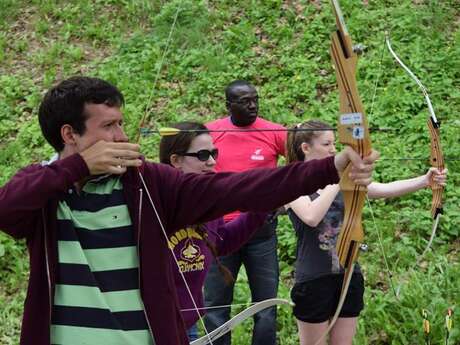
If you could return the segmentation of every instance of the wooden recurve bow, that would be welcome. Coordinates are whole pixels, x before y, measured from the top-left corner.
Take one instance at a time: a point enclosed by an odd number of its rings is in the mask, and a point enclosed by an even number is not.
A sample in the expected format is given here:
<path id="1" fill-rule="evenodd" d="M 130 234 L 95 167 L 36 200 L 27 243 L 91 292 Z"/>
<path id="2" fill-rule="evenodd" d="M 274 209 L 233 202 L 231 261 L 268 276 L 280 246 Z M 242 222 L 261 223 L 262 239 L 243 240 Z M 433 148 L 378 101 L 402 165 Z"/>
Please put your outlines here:
<path id="1" fill-rule="evenodd" d="M 356 73 L 358 57 L 353 47 L 352 41 L 347 29 L 339 4 L 337 0 L 331 0 L 336 20 L 336 31 L 332 33 L 330 51 L 335 69 L 339 93 L 339 101 L 338 138 L 340 143 L 351 146 L 362 157 L 368 156 L 372 150 L 367 118 L 358 91 L 356 79 Z M 351 163 L 342 174 L 340 181 L 340 187 L 344 200 L 344 218 L 337 242 L 336 248 L 339 261 L 344 270 L 344 279 L 338 305 L 326 331 L 317 341 L 315 345 L 319 344 L 333 327 L 339 316 L 348 291 L 349 286 L 361 245 L 364 238 L 364 233 L 362 223 L 362 211 L 367 195 L 367 188 L 356 184 L 349 178 Z"/>

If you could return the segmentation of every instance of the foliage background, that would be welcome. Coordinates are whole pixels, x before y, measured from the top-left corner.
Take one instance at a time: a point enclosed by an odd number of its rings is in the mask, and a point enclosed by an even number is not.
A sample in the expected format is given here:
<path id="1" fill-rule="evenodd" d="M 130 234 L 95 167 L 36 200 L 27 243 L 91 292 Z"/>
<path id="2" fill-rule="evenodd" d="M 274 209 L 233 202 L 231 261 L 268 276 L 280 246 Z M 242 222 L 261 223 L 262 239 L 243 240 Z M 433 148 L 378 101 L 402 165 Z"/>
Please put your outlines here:
<path id="1" fill-rule="evenodd" d="M 337 88 L 328 50 L 330 33 L 335 27 L 331 6 L 325 0 L 266 0 L 262 1 L 200 0 L 86 0 L 70 1 L 48 0 L 0 0 L 0 185 L 4 184 L 20 167 L 49 158 L 53 151 L 42 138 L 36 117 L 38 104 L 44 92 L 58 81 L 75 74 L 87 74 L 111 80 L 124 92 L 127 102 L 125 110 L 127 132 L 134 140 L 141 117 L 147 112 L 147 127 L 154 128 L 180 120 L 190 119 L 204 121 L 225 115 L 223 88 L 233 79 L 247 79 L 257 86 L 261 97 L 260 114 L 266 118 L 289 126 L 311 118 L 318 118 L 334 123 L 338 106 Z M 445 209 L 432 250 L 418 266 L 414 267 L 415 260 L 426 245 L 431 229 L 430 208 L 431 192 L 426 190 L 395 200 L 374 201 L 366 208 L 364 217 L 370 251 L 360 259 L 366 278 L 366 307 L 360 319 L 355 344 L 420 344 L 424 341 L 421 314 L 422 307 L 430 311 L 433 344 L 441 344 L 445 336 L 444 318 L 447 307 L 454 308 L 454 326 L 450 344 L 460 344 L 460 290 L 459 241 L 460 229 L 459 155 L 460 103 L 460 2 L 456 0 L 386 0 L 372 1 L 342 0 L 342 9 L 353 40 L 367 47 L 359 62 L 358 83 L 372 126 L 393 128 L 388 132 L 372 132 L 372 140 L 382 156 L 375 175 L 377 181 L 386 181 L 423 174 L 428 168 L 429 140 L 425 122 L 427 109 L 419 89 L 394 62 L 384 46 L 384 32 L 390 32 L 394 49 L 427 86 L 442 127 L 442 142 L 450 173 L 445 195 Z M 28 261 L 25 245 L 0 233 L 0 345 L 18 344 L 22 309 L 28 276 Z M 282 217 L 278 233 L 281 275 L 280 297 L 289 298 L 295 249 L 295 238 L 288 220 Z M 280 345 L 298 344 L 295 322 L 289 309 L 283 308 L 279 310 L 278 332 Z M 402 288 L 399 300 L 392 294 L 378 239 L 380 232 L 395 286 Z M 141 139 L 143 153 L 156 160 L 159 136 L 152 135 Z M 244 274 L 240 274 L 234 303 L 250 302 Z M 235 344 L 248 344 L 251 326 L 250 322 L 234 331 Z M 176 13 L 177 19 L 169 46 L 168 39 Z M 156 78 L 165 51 L 165 62 Z"/>

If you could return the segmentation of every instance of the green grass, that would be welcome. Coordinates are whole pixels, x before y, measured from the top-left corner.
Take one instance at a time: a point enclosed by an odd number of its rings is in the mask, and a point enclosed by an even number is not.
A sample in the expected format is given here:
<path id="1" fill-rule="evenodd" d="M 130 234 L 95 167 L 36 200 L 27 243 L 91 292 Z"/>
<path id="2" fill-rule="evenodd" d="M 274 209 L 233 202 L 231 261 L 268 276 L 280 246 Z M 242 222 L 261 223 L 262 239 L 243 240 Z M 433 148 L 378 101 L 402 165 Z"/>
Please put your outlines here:
<path id="1" fill-rule="evenodd" d="M 154 128 L 187 119 L 205 121 L 225 115 L 223 88 L 233 79 L 248 79 L 256 85 L 261 97 L 260 114 L 269 119 L 289 126 L 313 117 L 335 123 L 338 106 L 336 83 L 329 55 L 329 36 L 335 25 L 330 6 L 327 1 L 195 1 L 100 0 L 60 1 L 42 0 L 22 1 L 0 0 L 0 184 L 4 183 L 22 166 L 48 158 L 52 151 L 41 136 L 36 117 L 38 105 L 43 92 L 58 81 L 75 74 L 87 74 L 106 78 L 120 87 L 128 101 L 124 110 L 127 131 L 131 138 L 136 138 L 140 118 L 147 112 L 147 126 Z M 341 5 L 352 39 L 368 47 L 360 58 L 357 78 L 361 95 L 373 127 L 391 127 L 391 132 L 372 132 L 373 145 L 382 153 L 375 175 L 377 181 L 388 181 L 423 174 L 428 168 L 429 138 L 425 123 L 427 108 L 419 89 L 394 61 L 384 46 L 384 31 L 390 31 L 393 48 L 425 84 L 429 91 L 438 117 L 442 123 L 441 135 L 445 156 L 458 159 L 447 162 L 450 174 L 445 194 L 445 209 L 432 250 L 415 270 L 410 269 L 425 246 L 431 230 L 430 208 L 431 193 L 428 189 L 400 199 L 372 201 L 371 205 L 377 224 L 372 221 L 369 206 L 365 209 L 366 241 L 370 249 L 360 260 L 366 276 L 366 307 L 359 322 L 356 344 L 423 344 L 421 308 L 430 310 L 433 344 L 441 344 L 444 336 L 444 312 L 449 307 L 456 309 L 451 345 L 460 343 L 459 319 L 460 283 L 459 253 L 460 247 L 459 137 L 460 123 L 460 12 L 457 1 L 372 1 L 342 0 Z M 0 344 L 17 344 L 28 271 L 25 245 L 0 233 Z M 289 298 L 295 249 L 295 238 L 288 220 L 282 217 L 278 233 L 281 275 L 280 297 Z M 289 308 L 279 307 L 278 330 L 280 344 L 288 345 L 297 343 L 295 322 Z M 375 228 L 380 230 L 395 285 L 402 285 L 399 301 L 391 292 Z M 142 150 L 150 159 L 157 159 L 159 136 L 153 135 L 141 139 Z M 235 343 L 248 345 L 250 322 L 234 330 Z M 249 301 L 249 293 L 243 274 L 236 293 L 235 304 Z M 176 14 L 177 18 L 170 45 L 167 40 Z M 165 63 L 159 71 L 160 60 L 168 45 Z M 422 157 L 422 160 L 392 160 L 401 157 Z"/>

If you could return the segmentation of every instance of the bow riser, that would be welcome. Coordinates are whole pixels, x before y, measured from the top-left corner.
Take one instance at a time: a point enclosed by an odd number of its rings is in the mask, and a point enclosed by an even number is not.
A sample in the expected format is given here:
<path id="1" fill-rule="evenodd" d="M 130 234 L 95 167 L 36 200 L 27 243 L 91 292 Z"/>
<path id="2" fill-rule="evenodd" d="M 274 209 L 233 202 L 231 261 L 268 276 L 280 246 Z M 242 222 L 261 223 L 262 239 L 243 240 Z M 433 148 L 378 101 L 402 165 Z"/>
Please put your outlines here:
<path id="1" fill-rule="evenodd" d="M 342 191 L 345 206 L 343 224 L 338 237 L 336 249 L 337 249 L 337 254 L 342 267 L 347 268 L 357 259 L 359 252 L 359 244 L 363 242 L 364 238 L 364 232 L 362 226 L 362 221 L 361 212 L 366 198 L 366 194 L 361 192 L 348 191 Z"/>
<path id="2" fill-rule="evenodd" d="M 445 167 L 444 162 L 443 155 L 440 142 L 440 127 L 439 122 L 434 121 L 432 117 L 429 117 L 427 121 L 428 128 L 430 133 L 430 160 L 431 166 L 436 168 L 442 171 Z M 444 188 L 445 187 L 436 183 L 432 180 L 430 185 L 433 194 L 431 212 L 434 219 L 439 215 L 437 214 L 442 214 L 442 199 Z"/>
<path id="3" fill-rule="evenodd" d="M 347 33 L 343 24 L 343 20 L 337 19 L 337 23 L 341 24 L 338 31 L 333 33 L 330 51 L 335 68 L 340 98 L 338 129 L 338 139 L 342 144 L 351 146 L 363 158 L 371 153 L 371 145 L 367 120 L 361 100 L 359 96 L 355 77 L 357 62 L 357 55 L 353 52 L 351 40 Z M 350 164 L 342 174 L 340 185 L 344 198 L 344 220 L 337 244 L 337 252 L 341 265 L 346 268 L 357 259 L 359 244 L 363 241 L 364 235 L 362 224 L 361 213 L 366 197 L 367 187 L 357 185 L 350 180 L 349 175 L 352 166 Z"/>
<path id="4" fill-rule="evenodd" d="M 347 145 L 351 146 L 363 157 L 371 153 L 371 145 L 367 120 L 361 100 L 358 91 L 355 77 L 356 73 L 357 57 L 355 53 L 348 57 L 345 54 L 346 50 L 343 45 L 338 31 L 332 34 L 331 54 L 335 68 L 340 98 L 340 103 L 339 108 L 340 114 L 338 126 L 338 136 L 341 143 Z"/>

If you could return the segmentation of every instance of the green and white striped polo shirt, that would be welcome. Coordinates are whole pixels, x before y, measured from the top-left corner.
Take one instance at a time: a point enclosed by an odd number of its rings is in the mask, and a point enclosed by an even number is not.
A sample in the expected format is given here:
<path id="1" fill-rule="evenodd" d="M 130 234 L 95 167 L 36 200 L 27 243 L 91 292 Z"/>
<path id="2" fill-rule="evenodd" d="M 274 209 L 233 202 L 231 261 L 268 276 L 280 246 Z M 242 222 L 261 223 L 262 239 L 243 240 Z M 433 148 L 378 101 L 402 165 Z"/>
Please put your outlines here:
<path id="1" fill-rule="evenodd" d="M 59 262 L 56 287 L 52 311 L 51 344 L 62 345 L 148 345 L 154 344 L 145 315 L 139 288 L 139 266 L 136 242 L 128 209 L 123 196 L 122 184 L 119 177 L 110 176 L 87 182 L 79 194 L 72 190 L 59 202 L 57 214 L 58 224 L 58 258 Z"/>

